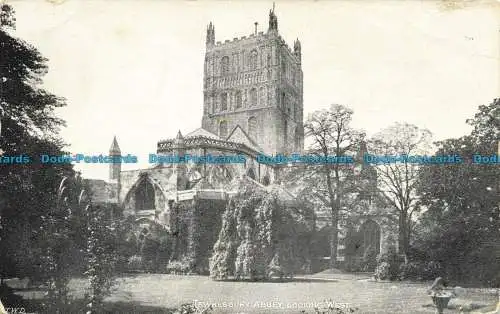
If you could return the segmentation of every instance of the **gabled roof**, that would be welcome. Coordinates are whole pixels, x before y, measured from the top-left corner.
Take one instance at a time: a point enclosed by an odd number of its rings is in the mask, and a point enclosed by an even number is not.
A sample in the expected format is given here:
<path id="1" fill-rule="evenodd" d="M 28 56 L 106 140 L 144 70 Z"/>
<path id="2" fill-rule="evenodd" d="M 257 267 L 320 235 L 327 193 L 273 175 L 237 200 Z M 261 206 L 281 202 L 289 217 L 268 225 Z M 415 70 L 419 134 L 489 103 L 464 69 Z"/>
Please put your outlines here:
<path id="1" fill-rule="evenodd" d="M 244 144 L 253 149 L 257 151 L 263 151 L 245 131 L 238 125 L 236 125 L 236 126 L 229 135 L 226 140 L 229 141 L 240 143 Z"/>
<path id="2" fill-rule="evenodd" d="M 202 128 L 199 128 L 187 134 L 185 137 L 191 137 L 202 136 L 211 138 L 218 139 L 220 140 L 221 138 L 215 134 L 212 133 Z"/>

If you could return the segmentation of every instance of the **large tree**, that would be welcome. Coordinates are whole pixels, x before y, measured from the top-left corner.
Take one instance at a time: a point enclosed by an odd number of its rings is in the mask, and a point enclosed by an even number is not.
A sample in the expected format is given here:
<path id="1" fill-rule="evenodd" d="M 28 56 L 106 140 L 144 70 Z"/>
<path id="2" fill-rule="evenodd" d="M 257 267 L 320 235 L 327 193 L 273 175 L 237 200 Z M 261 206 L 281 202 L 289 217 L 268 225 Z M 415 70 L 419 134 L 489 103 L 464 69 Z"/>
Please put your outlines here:
<path id="1" fill-rule="evenodd" d="M 457 154 L 462 157 L 463 163 L 435 166 L 424 166 L 420 175 L 419 193 L 421 197 L 420 203 L 428 210 L 424 213 L 419 226 L 416 247 L 417 258 L 425 259 L 439 262 L 444 268 L 445 275 L 449 278 L 463 281 L 480 280 L 484 284 L 500 284 L 499 269 L 500 250 L 498 244 L 500 240 L 500 212 L 499 208 L 500 196 L 500 170 L 497 164 L 480 164 L 474 163 L 473 155 L 493 156 L 498 153 L 500 134 L 500 99 L 496 99 L 491 104 L 481 106 L 473 118 L 466 121 L 474 128 L 470 134 L 457 139 L 449 139 L 438 143 L 438 154 Z"/>
<path id="2" fill-rule="evenodd" d="M 392 210 L 392 214 L 398 219 L 399 225 L 399 252 L 402 254 L 407 254 L 410 242 L 412 226 L 415 220 L 415 215 L 419 212 L 418 197 L 416 191 L 418 179 L 418 173 L 420 164 L 411 159 L 415 156 L 420 156 L 428 154 L 430 150 L 431 138 L 431 134 L 429 130 L 418 128 L 417 126 L 406 123 L 397 123 L 374 135 L 369 142 L 369 151 L 376 156 L 388 156 L 401 157 L 397 161 L 383 160 L 379 163 L 376 163 L 378 187 L 380 194 Z M 404 155 L 410 158 L 405 160 Z"/>
<path id="3" fill-rule="evenodd" d="M 363 132 L 352 127 L 351 123 L 353 114 L 353 110 L 341 105 L 331 105 L 330 109 L 319 110 L 310 114 L 304 126 L 306 138 L 312 143 L 306 152 L 314 159 L 310 162 L 300 163 L 290 173 L 291 181 L 295 181 L 297 186 L 297 193 L 301 196 L 306 198 L 327 212 L 331 228 L 330 243 L 330 264 L 332 268 L 336 266 L 339 228 L 339 221 L 346 204 L 344 203 L 352 191 L 352 182 L 354 178 L 353 164 L 349 164 L 349 157 L 356 153 L 364 136 Z M 342 157 L 335 161 L 334 157 Z"/>
<path id="4" fill-rule="evenodd" d="M 0 231 L 0 250 L 3 260 L 10 260 L 12 267 L 1 269 L 0 277 L 8 275 L 31 276 L 42 275 L 43 271 L 35 266 L 40 263 L 39 244 L 43 230 L 43 219 L 54 207 L 57 189 L 63 176 L 75 176 L 71 164 L 41 164 L 39 158 L 40 154 L 63 155 L 63 144 L 58 135 L 59 127 L 63 125 L 63 121 L 55 116 L 55 109 L 65 105 L 64 100 L 46 91 L 41 87 L 43 75 L 47 72 L 47 60 L 33 46 L 14 36 L 15 30 L 14 10 L 9 5 L 3 4 L 0 9 L 0 119 L 1 123 L 0 148 L 3 156 L 25 156 L 31 158 L 31 163 L 2 164 L 0 168 L 0 212 L 2 227 Z"/>

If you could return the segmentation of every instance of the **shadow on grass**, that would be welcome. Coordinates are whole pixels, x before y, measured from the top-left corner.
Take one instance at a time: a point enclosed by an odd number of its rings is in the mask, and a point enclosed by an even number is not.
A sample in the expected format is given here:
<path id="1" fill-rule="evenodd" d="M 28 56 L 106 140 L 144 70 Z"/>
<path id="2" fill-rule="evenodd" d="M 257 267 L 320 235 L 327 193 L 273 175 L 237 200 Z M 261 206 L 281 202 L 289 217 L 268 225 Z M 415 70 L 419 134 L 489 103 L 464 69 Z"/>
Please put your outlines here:
<path id="1" fill-rule="evenodd" d="M 122 314 L 121 313 L 139 314 L 146 313 L 150 314 L 154 313 L 163 314 L 163 313 L 168 314 L 174 313 L 177 309 L 158 307 L 160 306 L 154 306 L 144 305 L 138 302 L 129 302 L 105 302 L 102 311 L 96 313 Z M 52 314 L 47 311 L 43 310 L 44 306 L 43 305 L 44 300 L 27 300 L 25 299 L 20 302 L 8 306 L 22 311 L 22 313 L 28 313 L 39 314 L 43 313 Z M 78 299 L 80 300 L 74 300 L 70 305 L 63 309 L 59 309 L 65 313 L 78 314 L 87 312 L 86 305 L 84 300 Z"/>
<path id="2" fill-rule="evenodd" d="M 248 279 L 243 279 L 227 278 L 229 279 L 215 280 L 213 281 L 222 282 L 236 282 L 259 283 L 288 283 L 292 282 L 301 283 L 299 282 L 306 283 L 320 283 L 337 282 L 337 280 L 333 279 L 328 279 L 306 278 L 286 278 L 281 279 L 277 278 L 269 279 L 258 279 L 254 280 Z"/>
<path id="3" fill-rule="evenodd" d="M 105 304 L 105 313 L 163 313 L 173 313 L 177 309 L 169 309 L 161 307 L 143 305 L 139 303 L 135 302 L 117 302 L 109 303 L 109 302 Z"/>
<path id="4" fill-rule="evenodd" d="M 464 304 L 450 304 L 444 309 L 453 310 L 454 310 L 461 313 L 467 313 L 481 309 L 483 311 L 489 311 L 494 310 L 494 306 L 482 304 L 472 303 L 468 303 Z M 434 304 L 429 303 L 429 304 L 422 305 L 422 307 L 427 308 L 436 308 Z"/>

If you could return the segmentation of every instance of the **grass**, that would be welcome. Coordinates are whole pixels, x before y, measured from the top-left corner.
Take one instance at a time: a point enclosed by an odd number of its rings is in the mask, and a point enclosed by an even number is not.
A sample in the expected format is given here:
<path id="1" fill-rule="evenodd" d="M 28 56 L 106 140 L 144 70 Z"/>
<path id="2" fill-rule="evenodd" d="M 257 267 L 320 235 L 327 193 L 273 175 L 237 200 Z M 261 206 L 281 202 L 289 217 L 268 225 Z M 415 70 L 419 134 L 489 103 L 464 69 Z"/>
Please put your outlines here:
<path id="1" fill-rule="evenodd" d="M 185 303 L 196 302 L 199 306 L 215 304 L 216 313 L 301 313 L 302 309 L 307 313 L 314 313 L 313 304 L 319 305 L 327 300 L 338 305 L 346 304 L 359 310 L 355 313 L 436 313 L 430 298 L 426 293 L 429 284 L 405 282 L 374 282 L 360 275 L 347 278 L 334 274 L 325 274 L 302 277 L 282 282 L 255 282 L 215 281 L 203 276 L 182 276 L 158 274 L 141 274 L 120 278 L 113 294 L 106 300 L 108 304 L 108 313 L 168 313 Z M 482 289 L 466 289 L 465 295 L 450 301 L 448 313 L 457 313 L 460 306 L 467 312 L 493 310 L 497 296 Z M 78 298 L 83 296 L 85 280 L 75 279 L 70 284 L 74 296 Z M 24 293 L 24 298 L 37 299 L 37 295 L 33 291 Z"/>

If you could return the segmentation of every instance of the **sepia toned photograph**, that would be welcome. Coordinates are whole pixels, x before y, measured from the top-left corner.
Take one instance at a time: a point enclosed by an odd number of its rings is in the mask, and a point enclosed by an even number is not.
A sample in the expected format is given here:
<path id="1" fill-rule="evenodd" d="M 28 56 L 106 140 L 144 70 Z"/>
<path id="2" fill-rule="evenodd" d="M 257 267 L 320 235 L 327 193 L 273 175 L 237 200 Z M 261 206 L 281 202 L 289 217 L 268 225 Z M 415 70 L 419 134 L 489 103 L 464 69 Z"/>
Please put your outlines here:
<path id="1" fill-rule="evenodd" d="M 0 314 L 197 313 L 305 313 L 309 314 L 386 313 L 500 313 L 500 2 L 493 0 L 323 0 L 316 1 L 130 0 L 0 0 Z"/>

